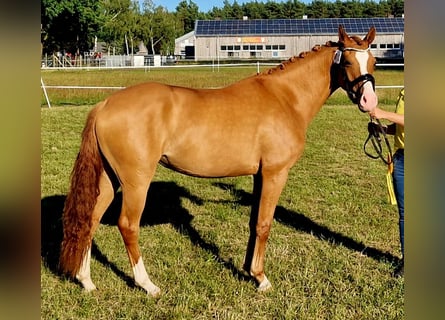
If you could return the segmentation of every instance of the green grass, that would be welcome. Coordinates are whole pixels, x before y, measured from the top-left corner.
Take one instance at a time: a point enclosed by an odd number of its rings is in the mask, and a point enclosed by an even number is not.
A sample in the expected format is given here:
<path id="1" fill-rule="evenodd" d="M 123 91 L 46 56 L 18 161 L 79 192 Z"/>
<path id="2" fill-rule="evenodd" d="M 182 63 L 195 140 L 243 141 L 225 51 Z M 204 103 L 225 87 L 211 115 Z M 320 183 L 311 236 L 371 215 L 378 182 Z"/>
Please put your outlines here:
<path id="1" fill-rule="evenodd" d="M 58 275 L 56 269 L 61 233 L 60 219 L 72 167 L 80 142 L 80 134 L 90 106 L 41 108 L 41 187 L 42 209 L 41 319 L 342 319 L 404 319 L 404 280 L 392 278 L 391 274 L 400 254 L 398 238 L 397 209 L 387 203 L 385 180 L 386 168 L 381 161 L 369 159 L 363 152 L 362 147 L 367 134 L 368 117 L 351 105 L 325 105 L 309 127 L 304 155 L 292 170 L 279 202 L 266 252 L 266 272 L 274 288 L 267 293 L 258 293 L 254 285 L 241 271 L 248 237 L 249 197 L 252 187 L 252 177 L 216 179 L 191 178 L 159 167 L 149 192 L 146 210 L 141 223 L 140 242 L 147 270 L 151 278 L 162 290 L 161 298 L 153 299 L 133 285 L 130 265 L 116 224 L 117 202 L 104 217 L 94 239 L 92 266 L 92 277 L 99 290 L 90 294 L 84 293 L 79 285 Z M 65 72 L 62 77 L 82 77 L 83 73 Z M 381 106 L 392 111 L 393 104 Z M 118 84 L 130 84 L 129 79 Z"/>

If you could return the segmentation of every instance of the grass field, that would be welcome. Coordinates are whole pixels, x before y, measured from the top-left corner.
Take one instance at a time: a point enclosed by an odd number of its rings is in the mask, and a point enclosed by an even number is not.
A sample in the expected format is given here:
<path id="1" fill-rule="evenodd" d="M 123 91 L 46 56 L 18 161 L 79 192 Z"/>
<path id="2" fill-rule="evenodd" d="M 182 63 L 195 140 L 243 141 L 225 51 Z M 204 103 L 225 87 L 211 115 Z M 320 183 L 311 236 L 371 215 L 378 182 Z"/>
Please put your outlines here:
<path id="1" fill-rule="evenodd" d="M 266 272 L 274 288 L 267 293 L 258 293 L 253 282 L 241 271 L 248 237 L 249 206 L 252 183 L 251 177 L 212 179 L 191 178 L 159 167 L 147 196 L 147 203 L 141 226 L 140 243 L 148 273 L 163 292 L 160 298 L 152 299 L 133 285 L 130 265 L 116 224 L 120 193 L 104 217 L 94 239 L 91 276 L 100 290 L 89 294 L 84 293 L 78 284 L 60 277 L 57 272 L 58 253 L 62 232 L 60 220 L 64 201 L 69 185 L 69 177 L 80 142 L 80 135 L 87 113 L 102 93 L 53 90 L 53 108 L 41 108 L 41 218 L 42 224 L 41 255 L 41 319 L 404 319 L 404 280 L 392 278 L 391 274 L 400 254 L 398 238 L 397 209 L 387 203 L 385 179 L 386 169 L 382 162 L 368 158 L 362 151 L 368 117 L 348 102 L 337 104 L 332 101 L 322 109 L 309 128 L 304 155 L 292 170 L 278 205 L 266 253 Z M 47 85 L 111 85 L 126 86 L 144 79 L 202 87 L 210 83 L 208 76 L 201 75 L 201 70 L 172 71 L 164 73 L 124 71 L 44 72 L 42 76 Z M 213 74 L 211 81 L 212 86 L 218 86 L 253 71 L 229 70 Z M 403 72 L 385 70 L 375 78 L 386 79 L 378 84 L 403 84 Z M 385 93 L 388 103 L 381 106 L 392 111 L 396 94 Z M 78 107 L 61 107 L 66 104 Z"/>

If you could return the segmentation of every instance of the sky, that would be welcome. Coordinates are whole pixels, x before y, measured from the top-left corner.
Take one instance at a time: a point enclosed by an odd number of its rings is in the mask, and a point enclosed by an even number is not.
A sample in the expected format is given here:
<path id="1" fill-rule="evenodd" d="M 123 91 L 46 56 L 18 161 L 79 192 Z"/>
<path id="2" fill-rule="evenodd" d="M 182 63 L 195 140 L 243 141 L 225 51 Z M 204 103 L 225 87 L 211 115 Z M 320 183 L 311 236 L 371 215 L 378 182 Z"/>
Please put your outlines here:
<path id="1" fill-rule="evenodd" d="M 208 12 L 214 7 L 222 8 L 223 6 L 224 0 L 191 0 L 198 5 L 200 12 Z M 170 12 L 176 11 L 176 7 L 182 0 L 152 0 L 156 6 L 161 5 L 166 8 Z M 254 0 L 237 0 L 238 5 L 239 4 L 256 1 Z M 302 2 L 307 3 L 311 3 L 313 0 L 299 0 Z M 270 0 L 276 2 L 287 2 L 287 0 Z M 269 0 L 255 0 L 261 2 L 266 2 Z M 230 3 L 233 4 L 235 0 L 229 0 Z"/>

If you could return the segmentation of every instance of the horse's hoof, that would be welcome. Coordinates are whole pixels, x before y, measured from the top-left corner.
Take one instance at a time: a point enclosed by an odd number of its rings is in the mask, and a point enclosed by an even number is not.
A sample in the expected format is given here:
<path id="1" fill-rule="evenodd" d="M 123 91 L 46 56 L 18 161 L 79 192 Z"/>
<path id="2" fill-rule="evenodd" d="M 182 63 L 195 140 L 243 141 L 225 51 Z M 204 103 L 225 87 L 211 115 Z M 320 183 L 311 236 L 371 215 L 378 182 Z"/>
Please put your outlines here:
<path id="1" fill-rule="evenodd" d="M 159 287 L 153 287 L 155 288 L 151 288 L 150 291 L 147 291 L 148 295 L 149 295 L 153 298 L 157 298 L 160 297 L 161 293 L 161 291 Z"/>
<path id="2" fill-rule="evenodd" d="M 79 277 L 76 277 L 77 279 L 81 284 L 85 292 L 91 292 L 97 290 L 96 286 L 95 285 L 90 278 L 79 279 Z"/>
<path id="3" fill-rule="evenodd" d="M 270 282 L 267 278 L 268 277 L 264 277 L 263 281 L 260 283 L 257 289 L 260 292 L 264 292 L 272 288 L 272 286 Z"/>
<path id="4" fill-rule="evenodd" d="M 93 286 L 84 287 L 84 291 L 87 292 L 92 292 L 96 290 L 97 290 L 96 286 L 93 285 Z"/>

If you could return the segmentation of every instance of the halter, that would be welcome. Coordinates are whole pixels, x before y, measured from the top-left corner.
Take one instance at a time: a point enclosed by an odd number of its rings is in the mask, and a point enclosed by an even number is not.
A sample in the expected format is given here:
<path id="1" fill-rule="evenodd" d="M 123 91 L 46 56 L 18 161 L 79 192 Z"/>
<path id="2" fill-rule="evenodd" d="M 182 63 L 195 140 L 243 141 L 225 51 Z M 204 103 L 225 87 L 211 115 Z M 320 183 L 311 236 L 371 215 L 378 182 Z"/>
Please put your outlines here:
<path id="1" fill-rule="evenodd" d="M 358 105 L 360 111 L 365 112 L 360 104 L 361 91 L 366 82 L 371 82 L 375 92 L 375 80 L 373 76 L 369 73 L 362 75 L 351 81 L 347 77 L 345 72 L 344 74 L 344 79 L 346 86 L 345 90 L 347 93 L 350 100 L 354 103 Z M 341 65 L 342 54 L 344 51 L 367 52 L 371 49 L 367 48 L 368 49 L 360 49 L 349 47 L 345 48 L 341 48 L 337 49 L 334 55 L 334 63 L 343 67 L 345 67 Z M 354 91 L 354 87 L 359 83 L 362 83 L 357 87 Z"/>

